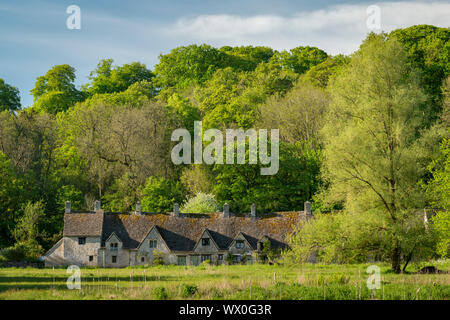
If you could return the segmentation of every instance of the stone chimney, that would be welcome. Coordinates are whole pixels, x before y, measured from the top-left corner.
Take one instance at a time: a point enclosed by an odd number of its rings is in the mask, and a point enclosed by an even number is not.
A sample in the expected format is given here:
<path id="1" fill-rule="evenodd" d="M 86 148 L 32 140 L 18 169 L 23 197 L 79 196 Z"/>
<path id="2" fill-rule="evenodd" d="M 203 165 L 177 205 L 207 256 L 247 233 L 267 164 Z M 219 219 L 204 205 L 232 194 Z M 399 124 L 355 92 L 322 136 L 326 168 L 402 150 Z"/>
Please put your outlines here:
<path id="1" fill-rule="evenodd" d="M 65 204 L 65 214 L 70 214 L 71 212 L 71 203 L 70 201 L 66 201 Z"/>
<path id="2" fill-rule="evenodd" d="M 176 202 L 174 205 L 174 216 L 176 217 L 180 217 L 179 206 L 178 202 L 177 204 Z"/>
<path id="3" fill-rule="evenodd" d="M 254 220 L 256 219 L 256 206 L 254 202 L 251 206 L 251 215 L 250 213 L 252 220 Z"/>
<path id="4" fill-rule="evenodd" d="M 307 201 L 304 204 L 304 212 L 306 216 L 312 216 L 311 206 L 311 202 Z"/>
<path id="5" fill-rule="evenodd" d="M 141 205 L 140 201 L 137 201 L 136 205 L 136 209 L 135 211 L 136 215 L 141 215 L 142 213 Z"/>
<path id="6" fill-rule="evenodd" d="M 223 216 L 227 218 L 231 217 L 230 216 L 230 213 L 229 206 L 226 202 L 223 206 Z"/>
<path id="7" fill-rule="evenodd" d="M 94 211 L 96 211 L 96 212 L 101 210 L 101 202 L 98 200 L 97 199 L 94 203 Z"/>

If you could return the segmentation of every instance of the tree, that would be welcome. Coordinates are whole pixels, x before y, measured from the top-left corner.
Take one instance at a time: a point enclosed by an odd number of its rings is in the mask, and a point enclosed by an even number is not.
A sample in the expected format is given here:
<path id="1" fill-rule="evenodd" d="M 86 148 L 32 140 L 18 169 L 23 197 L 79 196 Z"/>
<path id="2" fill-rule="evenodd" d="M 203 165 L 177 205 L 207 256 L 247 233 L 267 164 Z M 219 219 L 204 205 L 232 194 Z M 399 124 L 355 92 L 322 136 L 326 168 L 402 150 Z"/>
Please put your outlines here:
<path id="1" fill-rule="evenodd" d="M 422 80 L 425 90 L 429 95 L 433 105 L 432 109 L 433 113 L 429 120 L 434 120 L 438 117 L 441 107 L 441 102 L 442 96 L 441 85 L 443 80 L 450 75 L 450 32 L 449 28 L 440 28 L 429 25 L 418 25 L 407 28 L 394 30 L 389 35 L 390 38 L 395 38 L 403 44 L 408 54 L 410 63 L 415 67 L 420 69 L 423 73 Z"/>
<path id="2" fill-rule="evenodd" d="M 15 172 L 10 160 L 6 156 L 5 154 L 0 151 L 0 227 L 2 231 L 0 234 L 0 247 L 6 246 L 12 244 L 12 236 L 11 232 L 14 228 L 14 224 L 20 210 L 21 201 L 23 200 L 23 183 L 19 177 Z"/>
<path id="3" fill-rule="evenodd" d="M 67 64 L 54 66 L 43 76 L 38 77 L 35 86 L 31 91 L 31 93 L 34 97 L 34 109 L 52 114 L 54 114 L 66 110 L 77 102 L 82 100 L 82 95 L 80 91 L 76 89 L 74 84 L 75 76 L 75 69 Z"/>
<path id="4" fill-rule="evenodd" d="M 395 40 L 387 40 L 385 34 L 369 36 L 347 66 L 330 85 L 332 100 L 328 121 L 323 130 L 325 140 L 324 177 L 330 184 L 328 191 L 329 199 L 344 201 L 346 210 L 355 213 L 370 212 L 386 222 L 386 235 L 392 245 L 389 249 L 393 270 L 400 273 L 402 260 L 406 263 L 408 253 L 404 249 L 405 238 L 403 232 L 406 225 L 424 204 L 424 199 L 418 183 L 425 172 L 424 166 L 417 161 L 420 153 L 416 145 L 417 139 L 426 127 L 430 113 L 426 103 L 427 97 L 420 85 L 420 73 L 408 63 L 408 57 L 402 46 Z"/>
<path id="5" fill-rule="evenodd" d="M 288 51 L 284 51 L 274 54 L 271 59 L 271 63 L 278 65 L 283 69 L 291 70 L 299 74 L 303 74 L 314 66 L 320 64 L 328 58 L 328 54 L 322 50 L 315 47 L 311 47 L 307 46 L 305 47 L 299 46 Z"/>
<path id="6" fill-rule="evenodd" d="M 161 178 L 163 177 L 149 177 L 141 193 L 142 210 L 150 212 L 172 212 L 174 204 L 176 203 L 180 204 L 184 202 L 185 198 L 185 191 L 182 185 L 177 181 Z"/>
<path id="7" fill-rule="evenodd" d="M 112 67 L 113 59 L 103 59 L 98 63 L 97 68 L 90 73 L 89 78 L 92 82 L 89 84 L 84 86 L 83 89 L 89 95 L 121 92 L 126 90 L 134 83 L 145 81 L 151 84 L 154 75 L 145 65 L 138 62 L 135 62 L 121 66 Z"/>
<path id="8" fill-rule="evenodd" d="M 190 195 L 195 195 L 199 193 L 211 193 L 212 189 L 212 180 L 215 178 L 208 166 L 204 165 L 197 165 L 193 164 L 184 168 L 184 169 L 180 177 L 180 181 Z"/>
<path id="9" fill-rule="evenodd" d="M 188 199 L 186 203 L 185 202 L 181 208 L 180 207 L 180 211 L 184 213 L 214 213 L 219 211 L 220 209 L 219 205 L 216 200 L 214 194 L 207 194 L 200 192 L 195 195 L 195 196 Z"/>
<path id="10" fill-rule="evenodd" d="M 249 154 L 248 144 L 246 148 L 246 164 L 229 165 L 225 164 L 215 164 L 213 169 L 216 176 L 213 191 L 220 203 L 226 202 L 230 204 L 230 209 L 235 212 L 244 212 L 248 211 L 252 203 L 256 203 L 260 212 L 268 212 L 294 210 L 302 208 L 305 201 L 310 199 L 317 190 L 320 182 L 319 175 L 321 152 L 310 149 L 301 144 L 290 144 L 280 143 L 279 158 L 279 171 L 273 176 L 262 176 L 260 172 L 261 164 L 248 164 Z"/>
<path id="11" fill-rule="evenodd" d="M 16 111 L 20 109 L 21 107 L 19 92 L 17 88 L 10 85 L 6 83 L 5 82 L 4 80 L 0 78 L 0 112 L 5 111 L 3 110 L 12 111 Z"/>
<path id="12" fill-rule="evenodd" d="M 345 65 L 349 62 L 350 58 L 342 55 L 338 55 L 333 57 L 329 57 L 324 61 L 312 67 L 306 72 L 302 78 L 302 82 L 310 83 L 314 85 L 322 88 L 326 88 L 328 84 L 330 78 L 334 76 L 342 69 L 341 67 Z"/>
<path id="13" fill-rule="evenodd" d="M 444 258 L 450 254 L 450 138 L 445 138 L 441 145 L 441 154 L 440 158 L 432 162 L 429 166 L 429 170 L 432 174 L 433 178 L 426 187 L 427 195 L 431 198 L 431 202 L 438 210 L 437 214 L 432 219 L 432 228 L 436 231 L 438 236 L 437 249 L 438 254 Z"/>
<path id="14" fill-rule="evenodd" d="M 155 66 L 156 82 L 159 87 L 164 88 L 177 86 L 182 88 L 194 84 L 201 84 L 208 80 L 216 70 L 227 66 L 227 61 L 228 57 L 226 53 L 222 52 L 217 49 L 205 44 L 199 45 L 195 45 L 183 46 L 172 49 L 170 53 L 159 56 L 159 63 Z"/>
<path id="15" fill-rule="evenodd" d="M 261 122 L 260 127 L 265 128 L 275 128 L 280 130 L 280 139 L 285 142 L 292 143 L 298 142 L 307 144 L 311 148 L 318 148 L 320 144 L 319 132 L 323 125 L 324 115 L 328 109 L 329 97 L 327 93 L 322 89 L 313 87 L 311 84 L 302 84 L 296 86 L 284 96 L 270 96 L 267 100 L 261 107 Z"/>

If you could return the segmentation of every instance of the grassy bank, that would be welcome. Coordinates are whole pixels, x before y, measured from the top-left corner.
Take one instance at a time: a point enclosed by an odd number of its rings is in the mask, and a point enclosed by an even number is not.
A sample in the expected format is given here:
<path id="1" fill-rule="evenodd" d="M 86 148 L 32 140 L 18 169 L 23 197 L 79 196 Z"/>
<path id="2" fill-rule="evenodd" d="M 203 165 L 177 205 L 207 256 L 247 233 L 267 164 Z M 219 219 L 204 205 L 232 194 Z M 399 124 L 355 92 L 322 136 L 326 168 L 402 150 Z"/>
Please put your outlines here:
<path id="1" fill-rule="evenodd" d="M 381 270 L 381 289 L 369 290 L 366 284 L 369 275 L 365 272 L 368 265 L 304 265 L 292 267 L 261 265 L 223 266 L 201 266 L 197 267 L 167 266 L 140 268 L 110 269 L 81 268 L 81 290 L 68 290 L 66 282 L 69 275 L 64 268 L 48 268 L 44 269 L 24 268 L 0 268 L 0 299 L 298 299 L 425 299 L 450 299 L 450 274 L 414 274 L 419 266 L 411 266 L 408 274 L 392 274 L 389 265 L 378 264 Z M 432 263 L 438 266 L 440 270 L 450 271 L 450 260 Z"/>

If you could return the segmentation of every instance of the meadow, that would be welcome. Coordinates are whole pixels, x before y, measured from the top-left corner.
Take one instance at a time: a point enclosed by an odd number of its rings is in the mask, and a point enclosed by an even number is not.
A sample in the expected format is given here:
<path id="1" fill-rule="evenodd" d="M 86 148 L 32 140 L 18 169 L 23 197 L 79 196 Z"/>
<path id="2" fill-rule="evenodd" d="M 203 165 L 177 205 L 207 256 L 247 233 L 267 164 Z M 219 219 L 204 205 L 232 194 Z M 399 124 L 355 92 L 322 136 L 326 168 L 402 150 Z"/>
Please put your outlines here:
<path id="1" fill-rule="evenodd" d="M 118 269 L 81 268 L 81 289 L 68 289 L 67 280 L 70 275 L 65 268 L 0 268 L 0 299 L 89 299 L 207 299 L 249 299 L 253 300 L 264 299 L 299 300 L 365 300 L 369 299 L 390 300 L 450 300 L 450 273 L 434 274 L 417 274 L 420 265 L 411 265 L 406 274 L 393 274 L 388 264 L 377 264 L 381 271 L 381 285 L 379 289 L 369 289 L 366 284 L 369 274 L 365 272 L 370 264 L 338 265 L 307 264 L 295 266 L 253 265 L 214 266 L 204 265 L 195 267 L 185 266 L 163 266 L 133 267 Z M 448 272 L 450 268 L 450 260 L 441 260 L 433 262 L 440 270 Z"/>

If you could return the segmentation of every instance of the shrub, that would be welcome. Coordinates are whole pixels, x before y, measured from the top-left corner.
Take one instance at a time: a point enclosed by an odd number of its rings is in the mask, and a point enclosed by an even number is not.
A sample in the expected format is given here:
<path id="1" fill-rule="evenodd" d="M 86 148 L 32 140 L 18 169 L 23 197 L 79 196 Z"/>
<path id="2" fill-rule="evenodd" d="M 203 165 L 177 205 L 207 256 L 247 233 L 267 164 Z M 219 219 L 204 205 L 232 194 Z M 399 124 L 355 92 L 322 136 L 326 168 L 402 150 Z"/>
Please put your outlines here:
<path id="1" fill-rule="evenodd" d="M 152 264 L 155 265 L 164 265 L 164 253 L 156 250 L 156 248 L 153 252 L 153 260 Z"/>
<path id="2" fill-rule="evenodd" d="M 169 295 L 165 287 L 157 287 L 153 290 L 154 296 L 155 294 L 156 299 L 161 300 L 167 300 L 169 297 Z"/>
<path id="3" fill-rule="evenodd" d="M 186 298 L 190 297 L 194 295 L 198 292 L 198 287 L 195 285 L 184 284 L 183 286 L 182 293 L 182 297 Z"/>

